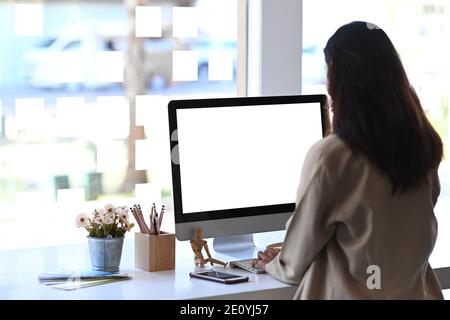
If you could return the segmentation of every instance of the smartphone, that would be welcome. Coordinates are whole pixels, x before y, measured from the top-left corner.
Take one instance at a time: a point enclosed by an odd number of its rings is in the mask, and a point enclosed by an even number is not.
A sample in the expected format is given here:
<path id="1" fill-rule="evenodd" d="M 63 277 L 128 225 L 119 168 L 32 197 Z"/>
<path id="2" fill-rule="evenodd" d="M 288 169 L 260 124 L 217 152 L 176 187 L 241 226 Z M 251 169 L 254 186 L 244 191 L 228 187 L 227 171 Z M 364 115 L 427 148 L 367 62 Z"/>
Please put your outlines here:
<path id="1" fill-rule="evenodd" d="M 231 284 L 235 283 L 244 282 L 248 281 L 250 279 L 246 276 L 241 276 L 222 272 L 212 271 L 200 271 L 198 272 L 193 272 L 189 273 L 190 277 L 213 281 L 227 284 Z"/>

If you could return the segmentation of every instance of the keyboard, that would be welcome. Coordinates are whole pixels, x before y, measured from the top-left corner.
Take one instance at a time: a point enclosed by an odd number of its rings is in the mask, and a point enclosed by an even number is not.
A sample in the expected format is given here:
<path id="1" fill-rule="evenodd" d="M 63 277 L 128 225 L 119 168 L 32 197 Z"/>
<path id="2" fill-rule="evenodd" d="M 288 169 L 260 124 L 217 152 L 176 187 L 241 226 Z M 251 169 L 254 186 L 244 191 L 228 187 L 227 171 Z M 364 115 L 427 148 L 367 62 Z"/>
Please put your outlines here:
<path id="1" fill-rule="evenodd" d="M 231 260 L 230 265 L 233 268 L 240 268 L 250 272 L 258 274 L 265 273 L 266 273 L 263 269 L 258 267 L 252 266 L 252 261 L 255 259 L 246 259 L 242 260 L 232 261 Z"/>

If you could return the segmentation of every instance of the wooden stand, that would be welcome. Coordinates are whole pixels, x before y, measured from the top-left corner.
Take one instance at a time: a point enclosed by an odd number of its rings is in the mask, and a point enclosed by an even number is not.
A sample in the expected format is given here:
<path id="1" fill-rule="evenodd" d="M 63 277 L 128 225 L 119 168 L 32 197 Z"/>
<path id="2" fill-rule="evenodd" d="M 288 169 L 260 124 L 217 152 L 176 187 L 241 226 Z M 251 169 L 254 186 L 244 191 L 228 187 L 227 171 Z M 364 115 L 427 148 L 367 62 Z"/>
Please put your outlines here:
<path id="1" fill-rule="evenodd" d="M 135 266 L 136 268 L 151 272 L 167 270 L 175 270 L 175 234 L 161 232 L 161 235 L 152 235 L 141 233 L 135 233 Z"/>

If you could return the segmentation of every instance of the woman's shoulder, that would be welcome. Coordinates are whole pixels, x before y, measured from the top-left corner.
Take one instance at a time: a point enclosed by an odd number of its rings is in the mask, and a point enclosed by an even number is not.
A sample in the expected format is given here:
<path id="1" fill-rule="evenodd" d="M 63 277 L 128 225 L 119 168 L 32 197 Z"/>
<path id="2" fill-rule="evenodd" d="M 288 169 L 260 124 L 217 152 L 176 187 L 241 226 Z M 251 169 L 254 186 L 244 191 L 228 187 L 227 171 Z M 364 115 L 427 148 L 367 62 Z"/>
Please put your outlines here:
<path id="1" fill-rule="evenodd" d="M 346 167 L 350 164 L 355 164 L 355 159 L 351 150 L 341 138 L 334 134 L 331 134 L 317 142 L 311 147 L 305 160 L 305 165 L 311 169 L 315 167 L 320 168 L 330 173 L 334 176 L 339 175 L 344 172 Z"/>
<path id="2" fill-rule="evenodd" d="M 313 145 L 308 153 L 312 156 L 326 160 L 342 157 L 343 155 L 352 153 L 350 148 L 346 145 L 344 141 L 335 134 L 331 134 L 326 137 L 320 140 Z"/>

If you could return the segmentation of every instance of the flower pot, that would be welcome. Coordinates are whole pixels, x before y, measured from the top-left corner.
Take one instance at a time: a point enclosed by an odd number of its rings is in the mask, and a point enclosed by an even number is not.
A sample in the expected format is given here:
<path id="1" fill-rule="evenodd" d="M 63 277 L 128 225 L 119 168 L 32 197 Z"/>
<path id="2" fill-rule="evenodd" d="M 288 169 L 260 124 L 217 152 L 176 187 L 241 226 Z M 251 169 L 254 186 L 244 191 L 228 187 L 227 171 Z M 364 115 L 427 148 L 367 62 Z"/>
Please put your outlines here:
<path id="1" fill-rule="evenodd" d="M 122 251 L 124 237 L 112 238 L 94 238 L 88 236 L 89 249 L 92 268 L 95 270 L 112 272 L 119 271 L 119 269 Z"/>

